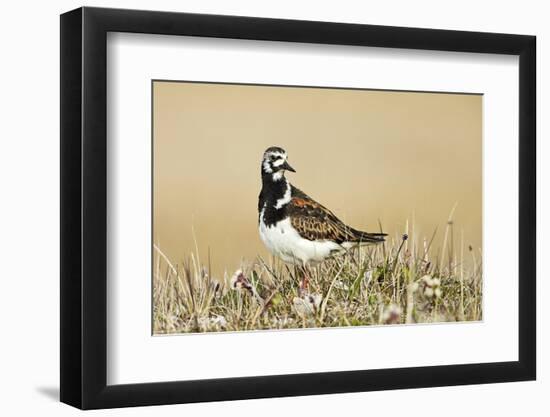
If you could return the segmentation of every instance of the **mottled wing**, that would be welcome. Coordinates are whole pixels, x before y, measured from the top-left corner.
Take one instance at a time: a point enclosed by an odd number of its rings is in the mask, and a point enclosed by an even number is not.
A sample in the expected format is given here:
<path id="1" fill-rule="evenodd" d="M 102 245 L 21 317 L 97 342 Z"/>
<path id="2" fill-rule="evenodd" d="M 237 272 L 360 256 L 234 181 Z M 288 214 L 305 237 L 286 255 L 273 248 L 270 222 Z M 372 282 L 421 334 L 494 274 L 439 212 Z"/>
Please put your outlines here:
<path id="1" fill-rule="evenodd" d="M 349 233 L 347 233 L 345 225 L 340 221 L 327 209 L 313 200 L 304 199 L 299 197 L 293 197 L 290 203 L 287 207 L 288 213 L 290 216 L 292 225 L 303 238 L 310 240 L 329 240 L 341 243 L 349 240 Z"/>
<path id="2" fill-rule="evenodd" d="M 288 213 L 291 218 L 291 224 L 303 238 L 310 240 L 330 240 L 338 243 L 349 242 L 378 242 L 383 241 L 383 234 L 372 234 L 358 231 L 346 225 L 341 221 L 328 209 L 308 196 L 297 188 L 292 187 L 292 198 L 287 207 Z"/>

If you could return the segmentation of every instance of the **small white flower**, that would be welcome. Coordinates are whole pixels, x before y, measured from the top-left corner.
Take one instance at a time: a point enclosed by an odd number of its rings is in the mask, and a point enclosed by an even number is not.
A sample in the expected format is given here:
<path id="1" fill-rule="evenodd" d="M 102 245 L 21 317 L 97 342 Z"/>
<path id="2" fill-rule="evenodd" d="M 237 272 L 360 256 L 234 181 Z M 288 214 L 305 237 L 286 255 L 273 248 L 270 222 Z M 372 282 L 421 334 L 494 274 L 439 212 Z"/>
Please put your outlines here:
<path id="1" fill-rule="evenodd" d="M 421 279 L 424 283 L 426 285 L 430 287 L 433 285 L 433 281 L 430 275 L 424 275 Z"/>
<path id="2" fill-rule="evenodd" d="M 227 323 L 226 318 L 220 315 L 216 315 L 216 316 L 211 318 L 211 324 L 213 324 L 222 327 L 226 327 L 227 325 Z"/>
<path id="3" fill-rule="evenodd" d="M 294 308 L 299 315 L 303 317 L 310 316 L 308 315 L 313 315 L 314 313 L 313 305 L 307 301 L 302 298 L 298 297 L 294 297 L 293 302 L 293 304 Z"/>
<path id="4" fill-rule="evenodd" d="M 383 313 L 382 316 L 382 322 L 386 324 L 394 324 L 399 323 L 401 314 L 401 308 L 395 304 L 391 304 L 385 308 Z"/>
<path id="5" fill-rule="evenodd" d="M 238 290 L 245 289 L 252 294 L 256 293 L 253 287 L 249 281 L 244 275 L 242 271 L 240 269 L 235 272 L 230 280 L 230 287 L 234 290 Z"/>
<path id="6" fill-rule="evenodd" d="M 320 306 L 322 300 L 322 296 L 319 294 L 310 294 L 307 296 L 309 302 L 314 305 L 314 306 L 317 310 Z"/>
<path id="7" fill-rule="evenodd" d="M 205 329 L 211 329 L 213 328 L 218 329 L 222 329 L 227 327 L 227 322 L 224 316 L 216 315 L 212 317 L 202 317 L 198 319 L 198 322 L 199 326 Z"/>
<path id="8" fill-rule="evenodd" d="M 338 289 L 345 290 L 343 291 L 347 291 L 349 290 L 349 286 L 340 280 L 339 280 L 334 283 L 334 287 Z"/>
<path id="9" fill-rule="evenodd" d="M 273 317 L 271 321 L 273 325 L 274 328 L 280 328 L 291 327 L 294 323 L 295 322 L 293 318 L 289 317 L 277 318 Z"/>
<path id="10" fill-rule="evenodd" d="M 303 317 L 314 315 L 319 308 L 323 297 L 319 294 L 305 294 L 300 297 L 294 297 L 293 302 L 294 308 L 299 315 Z"/>
<path id="11" fill-rule="evenodd" d="M 442 293 L 440 287 L 441 282 L 439 278 L 433 278 L 428 275 L 424 275 L 419 281 L 422 290 L 425 297 L 430 298 L 434 297 L 439 298 Z"/>
<path id="12" fill-rule="evenodd" d="M 240 285 L 241 279 L 245 277 L 244 276 L 242 270 L 238 269 L 232 276 L 230 280 L 230 285 L 232 289 L 237 289 Z"/>

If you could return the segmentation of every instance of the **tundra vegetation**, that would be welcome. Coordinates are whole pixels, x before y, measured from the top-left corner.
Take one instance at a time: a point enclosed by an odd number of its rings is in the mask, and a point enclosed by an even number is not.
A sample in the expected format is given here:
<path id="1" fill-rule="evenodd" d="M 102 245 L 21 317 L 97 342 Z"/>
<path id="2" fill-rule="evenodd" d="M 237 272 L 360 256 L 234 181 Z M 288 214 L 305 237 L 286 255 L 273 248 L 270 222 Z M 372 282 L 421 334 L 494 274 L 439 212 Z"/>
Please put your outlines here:
<path id="1" fill-rule="evenodd" d="M 441 245 L 437 249 L 432 247 L 436 231 L 429 237 L 417 237 L 413 226 L 402 235 L 389 236 L 384 244 L 362 247 L 328 260 L 317 266 L 308 268 L 308 287 L 299 286 L 303 272 L 274 258 L 266 259 L 259 257 L 249 262 L 243 262 L 239 270 L 226 273 L 224 277 L 211 277 L 209 260 L 200 259 L 198 247 L 184 262 L 176 263 L 166 257 L 159 246 L 154 245 L 153 290 L 153 333 L 159 334 L 286 329 L 468 321 L 482 320 L 482 261 L 481 250 L 465 245 L 462 233 L 456 238 L 452 218 L 447 221 Z"/>

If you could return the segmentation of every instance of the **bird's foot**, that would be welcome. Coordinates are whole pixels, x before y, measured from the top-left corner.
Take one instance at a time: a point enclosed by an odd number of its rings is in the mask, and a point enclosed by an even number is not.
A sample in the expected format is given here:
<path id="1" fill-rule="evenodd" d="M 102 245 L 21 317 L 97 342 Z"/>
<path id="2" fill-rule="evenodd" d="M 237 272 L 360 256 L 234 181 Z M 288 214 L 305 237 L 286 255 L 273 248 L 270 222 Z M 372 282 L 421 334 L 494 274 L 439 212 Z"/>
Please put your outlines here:
<path id="1" fill-rule="evenodd" d="M 299 295 L 302 296 L 308 293 L 309 287 L 309 279 L 307 275 L 304 275 L 299 285 Z"/>

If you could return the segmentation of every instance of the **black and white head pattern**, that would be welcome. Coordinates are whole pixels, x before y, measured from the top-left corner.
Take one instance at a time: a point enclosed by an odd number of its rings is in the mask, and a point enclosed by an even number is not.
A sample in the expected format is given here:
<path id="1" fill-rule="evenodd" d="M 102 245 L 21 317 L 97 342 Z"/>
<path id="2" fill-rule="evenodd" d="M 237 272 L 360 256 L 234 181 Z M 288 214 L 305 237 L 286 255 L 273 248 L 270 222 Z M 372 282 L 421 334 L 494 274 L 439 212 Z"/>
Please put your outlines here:
<path id="1" fill-rule="evenodd" d="M 274 181 L 280 180 L 283 176 L 285 170 L 295 172 L 293 168 L 289 165 L 287 160 L 288 156 L 285 150 L 279 147 L 269 147 L 264 153 L 262 161 L 262 173 L 265 174 L 271 175 Z"/>

